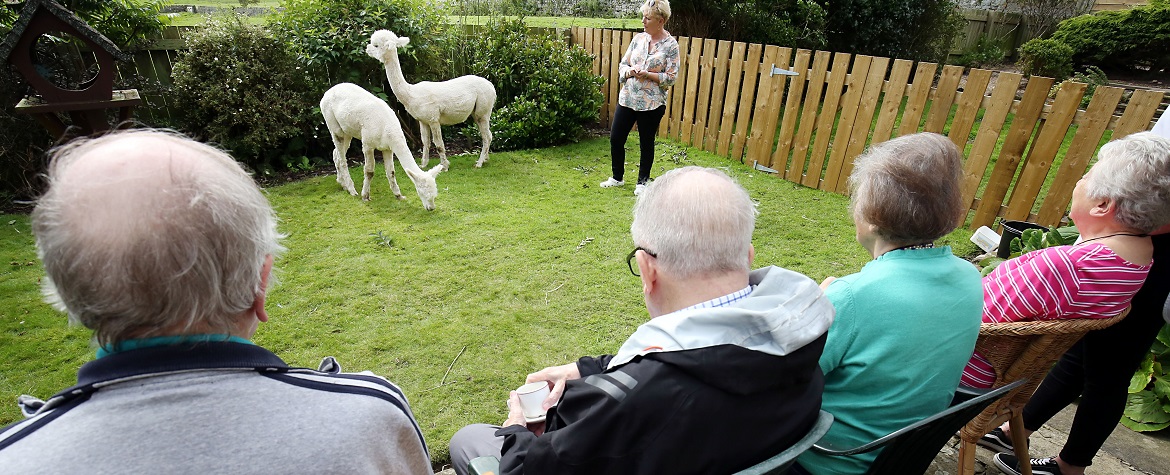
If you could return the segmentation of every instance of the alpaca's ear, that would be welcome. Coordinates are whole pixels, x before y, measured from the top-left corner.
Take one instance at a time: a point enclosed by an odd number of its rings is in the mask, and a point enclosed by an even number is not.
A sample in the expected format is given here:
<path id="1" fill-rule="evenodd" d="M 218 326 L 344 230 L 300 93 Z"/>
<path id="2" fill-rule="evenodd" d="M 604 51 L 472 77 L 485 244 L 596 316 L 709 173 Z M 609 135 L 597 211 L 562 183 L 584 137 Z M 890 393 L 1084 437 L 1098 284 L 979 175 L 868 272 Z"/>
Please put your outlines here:
<path id="1" fill-rule="evenodd" d="M 426 173 L 432 177 L 437 177 L 438 174 L 443 171 L 443 166 L 440 164 L 434 167 L 430 170 L 426 172 Z"/>
<path id="2" fill-rule="evenodd" d="M 398 40 L 398 45 L 399 47 L 406 46 L 409 42 L 410 41 L 409 37 L 399 37 Z"/>

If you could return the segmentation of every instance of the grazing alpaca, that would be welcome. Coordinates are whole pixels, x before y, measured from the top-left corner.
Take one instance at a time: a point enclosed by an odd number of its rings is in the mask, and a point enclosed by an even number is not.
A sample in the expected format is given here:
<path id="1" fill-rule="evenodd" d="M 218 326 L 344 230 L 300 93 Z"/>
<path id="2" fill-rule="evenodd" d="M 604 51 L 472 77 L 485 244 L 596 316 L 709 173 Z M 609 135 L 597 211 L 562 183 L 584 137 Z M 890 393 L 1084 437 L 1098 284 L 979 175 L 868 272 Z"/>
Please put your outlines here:
<path id="1" fill-rule="evenodd" d="M 397 49 L 409 43 L 409 37 L 399 37 L 389 30 L 378 30 L 372 35 L 366 50 L 368 55 L 384 63 L 388 80 L 395 95 L 409 113 L 419 122 L 423 145 L 421 164 L 425 167 L 429 159 L 429 147 L 432 139 L 445 170 L 449 167 L 440 126 L 462 123 L 470 116 L 474 118 L 482 137 L 481 154 L 474 167 L 480 168 L 488 158 L 492 136 L 489 125 L 490 117 L 496 98 L 495 86 L 487 80 L 479 76 L 467 75 L 441 82 L 421 82 L 413 85 L 406 82 L 402 74 Z"/>
<path id="2" fill-rule="evenodd" d="M 443 169 L 440 165 L 424 172 L 416 163 L 407 144 L 400 122 L 388 104 L 359 86 L 351 83 L 341 83 L 330 88 L 321 99 L 320 107 L 335 146 L 333 157 L 337 172 L 337 180 L 352 196 L 357 194 L 348 170 L 345 154 L 353 138 L 361 140 L 364 157 L 364 178 L 361 196 L 363 200 L 370 200 L 370 182 L 375 170 L 374 150 L 382 150 L 387 178 L 394 194 L 399 199 L 404 199 L 396 182 L 394 174 L 394 155 L 413 183 L 425 209 L 433 211 L 437 188 L 435 178 Z"/>

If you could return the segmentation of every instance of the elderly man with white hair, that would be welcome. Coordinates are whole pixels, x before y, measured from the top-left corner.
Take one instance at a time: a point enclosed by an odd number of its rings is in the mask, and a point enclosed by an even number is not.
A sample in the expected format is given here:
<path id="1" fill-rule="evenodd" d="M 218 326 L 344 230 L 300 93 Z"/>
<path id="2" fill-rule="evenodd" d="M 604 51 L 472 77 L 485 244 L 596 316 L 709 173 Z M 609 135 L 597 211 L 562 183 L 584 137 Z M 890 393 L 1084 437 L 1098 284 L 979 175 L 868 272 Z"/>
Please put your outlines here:
<path id="1" fill-rule="evenodd" d="M 820 407 L 823 382 L 818 362 L 835 311 L 815 282 L 805 276 L 776 266 L 750 271 L 754 253 L 751 241 L 757 209 L 745 190 L 718 169 L 687 167 L 670 171 L 651 183 L 636 202 L 631 230 L 635 249 L 627 258 L 632 274 L 639 276 L 650 321 L 640 326 L 613 355 L 581 358 L 575 363 L 547 368 L 527 376 L 529 382 L 547 381 L 551 389 L 545 422 L 527 425 L 515 391 L 510 396 L 510 412 L 502 427 L 480 424 L 463 427 L 451 440 L 452 463 L 458 474 L 466 473 L 468 460 L 489 454 L 501 458 L 501 474 L 538 473 L 579 474 L 728 473 L 751 466 L 794 444 L 813 426 Z"/>
<path id="2" fill-rule="evenodd" d="M 291 368 L 275 355 L 250 341 L 260 324 L 268 320 L 265 303 L 275 256 L 282 251 L 273 210 L 258 186 L 233 159 L 221 150 L 170 132 L 136 130 L 77 140 L 55 151 L 48 173 L 50 186 L 32 213 L 32 227 L 47 276 L 43 287 L 49 301 L 95 333 L 98 357 L 80 368 L 77 384 L 44 401 L 22 396 L 20 401 L 27 418 L 0 431 L 0 467 L 7 473 L 431 473 L 423 436 L 400 389 L 372 373 L 346 374 L 328 357 L 319 370 Z"/>

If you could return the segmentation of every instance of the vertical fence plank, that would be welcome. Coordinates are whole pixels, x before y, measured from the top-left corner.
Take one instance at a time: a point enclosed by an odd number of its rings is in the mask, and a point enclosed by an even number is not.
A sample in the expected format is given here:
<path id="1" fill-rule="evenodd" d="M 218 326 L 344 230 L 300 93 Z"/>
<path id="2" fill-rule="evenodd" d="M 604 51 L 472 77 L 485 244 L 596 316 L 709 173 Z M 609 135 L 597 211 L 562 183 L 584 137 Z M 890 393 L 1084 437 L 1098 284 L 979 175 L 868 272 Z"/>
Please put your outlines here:
<path id="1" fill-rule="evenodd" d="M 850 136 L 853 132 L 859 111 L 862 90 L 866 82 L 873 60 L 872 56 L 858 55 L 853 63 L 852 69 L 846 81 L 846 92 L 841 101 L 841 113 L 836 132 L 832 138 L 832 143 L 821 189 L 829 191 L 837 191 L 837 186 L 843 169 Z M 868 123 L 865 130 L 868 134 Z"/>
<path id="2" fill-rule="evenodd" d="M 593 60 L 592 64 L 594 76 L 595 75 L 601 76 L 601 59 L 600 34 L 600 30 L 596 28 L 589 28 L 586 32 L 586 41 L 588 45 L 587 48 L 591 55 Z"/>
<path id="3" fill-rule="evenodd" d="M 687 143 L 698 148 L 703 148 L 703 142 L 707 132 L 708 117 L 711 102 L 710 100 L 714 68 L 716 39 L 704 39 L 700 64 L 698 96 L 696 106 L 695 125 Z"/>
<path id="4" fill-rule="evenodd" d="M 621 47 L 621 31 L 613 30 L 609 39 L 610 46 L 609 49 L 609 66 L 608 70 L 610 103 L 608 109 L 608 117 L 609 123 L 612 123 L 612 119 L 617 107 L 621 84 L 618 80 L 620 67 L 620 61 L 624 54 L 624 50 Z"/>
<path id="5" fill-rule="evenodd" d="M 730 79 L 728 75 L 729 57 L 731 50 L 731 41 L 719 40 L 717 48 L 714 77 L 711 94 L 711 101 L 707 129 L 706 139 L 704 143 L 704 150 L 715 154 L 718 141 L 718 137 L 722 136 L 724 100 Z"/>
<path id="6" fill-rule="evenodd" d="M 747 58 L 745 62 L 743 84 L 739 100 L 735 131 L 731 145 L 730 159 L 742 162 L 746 141 L 749 135 L 749 122 L 752 109 L 752 100 L 755 95 L 755 90 L 760 69 L 760 62 L 763 50 L 763 46 L 759 44 L 751 44 L 748 48 Z"/>
<path id="7" fill-rule="evenodd" d="M 873 60 L 865 83 L 859 108 L 853 131 L 850 135 L 844 156 L 844 160 L 838 181 L 834 189 L 841 193 L 846 193 L 848 183 L 847 178 L 851 175 L 855 158 L 863 152 L 865 148 L 883 86 L 887 69 L 889 65 L 889 58 L 878 57 Z"/>
<path id="8" fill-rule="evenodd" d="M 838 52 L 834 54 L 833 65 L 828 78 L 829 83 L 825 91 L 817 123 L 817 128 L 808 168 L 802 181 L 803 185 L 812 188 L 819 188 L 829 142 L 832 137 L 836 115 L 852 54 Z"/>
<path id="9" fill-rule="evenodd" d="M 689 66 L 689 62 L 688 55 L 690 42 L 688 37 L 679 37 L 677 40 L 680 50 L 680 64 L 675 84 L 672 86 L 670 94 L 671 99 L 669 128 L 666 136 L 673 140 L 677 140 L 680 134 L 680 130 L 682 122 L 682 114 L 685 95 L 685 89 L 687 82 L 687 78 L 686 71 Z"/>
<path id="10" fill-rule="evenodd" d="M 898 135 L 906 135 L 918 132 L 919 123 L 924 112 L 933 81 L 934 75 L 937 70 L 937 64 L 933 63 L 920 62 L 915 70 L 914 79 L 909 91 L 907 102 L 900 126 Z"/>
<path id="11" fill-rule="evenodd" d="M 884 142 L 890 138 L 904 98 L 913 62 L 908 60 L 899 59 L 894 61 L 894 65 L 891 70 L 889 79 L 886 84 L 883 102 L 872 136 L 873 143 Z"/>
<path id="12" fill-rule="evenodd" d="M 1052 109 L 1042 126 L 1039 134 L 1029 152 L 1025 166 L 1012 192 L 1008 207 L 1004 215 L 1006 219 L 1019 220 L 1027 220 L 1048 172 L 1059 149 L 1066 136 L 1087 86 L 1086 84 L 1074 82 L 1064 82 L 1056 96 Z"/>
<path id="13" fill-rule="evenodd" d="M 1151 121 L 1164 96 L 1164 92 L 1147 90 L 1136 90 L 1130 99 L 1125 111 L 1115 128 L 1112 138 L 1117 139 L 1138 132 L 1149 130 Z"/>
<path id="14" fill-rule="evenodd" d="M 680 133 L 677 140 L 689 144 L 693 132 L 696 110 L 697 95 L 701 63 L 701 58 L 703 43 L 701 38 L 693 38 L 689 40 L 688 65 L 685 73 L 687 77 L 683 106 Z"/>
<path id="15" fill-rule="evenodd" d="M 808 154 L 816 124 L 820 102 L 825 86 L 825 78 L 827 74 L 831 53 L 826 51 L 817 51 L 814 56 L 813 63 L 809 76 L 804 105 L 801 112 L 798 129 L 793 141 L 793 156 L 792 161 L 793 173 L 797 178 L 790 181 L 798 183 L 803 183 L 804 172 L 809 160 Z M 817 176 L 819 180 L 819 170 L 817 170 Z"/>
<path id="16" fill-rule="evenodd" d="M 943 133 L 959 83 L 963 74 L 963 66 L 948 65 L 943 68 L 931 105 L 924 131 L 928 132 Z"/>
<path id="17" fill-rule="evenodd" d="M 998 215 L 1002 204 L 1019 163 L 1036 127 L 1049 91 L 1054 83 L 1054 79 L 1033 75 L 1029 80 L 1023 97 L 1020 102 L 1008 133 L 972 221 L 971 227 L 991 226 Z"/>
<path id="18" fill-rule="evenodd" d="M 780 64 L 785 67 L 790 60 L 791 49 L 767 45 L 764 53 L 754 110 L 745 163 L 752 163 L 759 162 L 767 166 L 771 166 L 771 157 L 776 131 L 776 126 L 781 110 L 780 104 L 782 100 L 784 83 L 787 76 L 781 75 L 775 75 L 771 73 L 773 65 Z"/>
<path id="19" fill-rule="evenodd" d="M 1002 131 L 1005 122 L 1022 78 L 1021 74 L 1001 72 L 997 77 L 996 85 L 990 100 L 990 106 L 986 109 L 974 143 L 964 165 L 962 200 L 965 207 L 970 207 Z"/>
<path id="20" fill-rule="evenodd" d="M 962 93 L 957 101 L 958 105 L 949 132 L 948 137 L 960 150 L 964 150 L 978 113 L 983 101 L 991 76 L 991 71 L 982 69 L 972 69 L 969 73 Z"/>
<path id="21" fill-rule="evenodd" d="M 1069 202 L 1076 183 L 1083 174 L 1098 145 L 1123 94 L 1123 89 L 1114 87 L 1098 86 L 1095 91 L 1089 105 L 1063 160 L 1059 166 L 1051 186 L 1045 195 L 1036 222 L 1045 225 L 1055 225 L 1061 220 Z"/>
<path id="22" fill-rule="evenodd" d="M 728 82 L 724 100 L 720 130 L 715 153 L 721 156 L 728 155 L 732 134 L 734 129 L 743 127 L 747 124 L 740 124 L 734 120 L 740 95 L 740 87 L 743 81 L 743 74 L 747 44 L 742 42 L 734 42 L 729 63 Z"/>
<path id="23" fill-rule="evenodd" d="M 611 114 L 610 112 L 613 106 L 617 102 L 617 98 L 611 94 L 611 86 L 617 79 L 610 75 L 610 51 L 612 48 L 612 36 L 613 30 L 605 29 L 599 32 L 600 50 L 599 48 L 600 64 L 599 74 L 603 77 L 604 81 L 602 87 L 604 98 L 600 115 L 602 125 L 608 128 L 610 124 Z"/>
<path id="24" fill-rule="evenodd" d="M 797 51 L 792 70 L 800 74 L 789 81 L 788 96 L 780 129 L 780 135 L 776 149 L 771 159 L 772 167 L 783 172 L 787 181 L 798 182 L 802 171 L 803 161 L 798 168 L 793 160 L 793 166 L 786 166 L 789 161 L 789 154 L 792 149 L 795 132 L 801 109 L 801 105 L 805 88 L 809 74 L 809 66 L 813 51 L 802 49 Z"/>

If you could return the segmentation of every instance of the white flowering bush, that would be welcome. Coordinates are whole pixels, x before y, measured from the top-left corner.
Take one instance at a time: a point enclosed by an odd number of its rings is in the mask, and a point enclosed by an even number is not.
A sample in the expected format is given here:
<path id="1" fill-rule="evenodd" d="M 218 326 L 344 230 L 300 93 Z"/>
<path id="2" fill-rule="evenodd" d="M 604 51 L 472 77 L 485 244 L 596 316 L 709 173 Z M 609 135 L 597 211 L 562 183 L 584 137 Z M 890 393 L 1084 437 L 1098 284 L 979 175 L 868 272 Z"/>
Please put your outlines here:
<path id="1" fill-rule="evenodd" d="M 230 150 L 236 159 L 259 171 L 311 166 L 306 156 L 307 138 L 314 136 L 320 117 L 315 111 L 321 87 L 314 84 L 284 44 L 263 26 L 250 25 L 240 16 L 229 14 L 217 16 L 187 38 L 187 49 L 181 53 L 173 69 L 174 92 L 178 105 L 176 122 L 182 130 L 197 137 L 214 142 Z"/>

